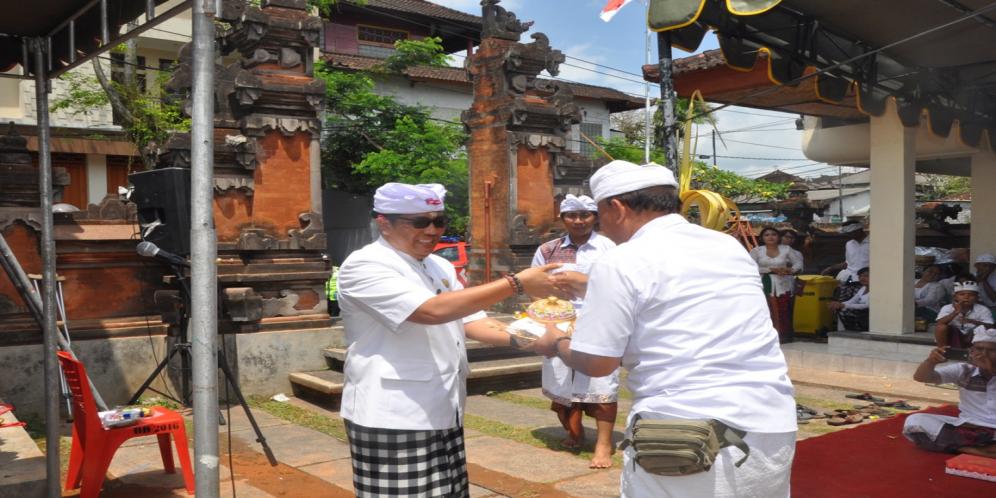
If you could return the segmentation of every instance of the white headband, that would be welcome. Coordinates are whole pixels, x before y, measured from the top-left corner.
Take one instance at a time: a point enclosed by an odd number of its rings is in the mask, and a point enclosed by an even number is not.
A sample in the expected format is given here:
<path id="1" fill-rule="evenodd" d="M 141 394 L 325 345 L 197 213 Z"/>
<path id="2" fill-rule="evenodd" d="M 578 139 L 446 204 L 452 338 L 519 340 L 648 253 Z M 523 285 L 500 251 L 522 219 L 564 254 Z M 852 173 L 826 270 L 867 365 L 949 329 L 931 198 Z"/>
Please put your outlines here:
<path id="1" fill-rule="evenodd" d="M 668 186 L 679 187 L 674 175 L 668 168 L 652 163 L 642 166 L 627 161 L 615 160 L 598 169 L 590 180 L 590 186 L 596 203 L 613 196 L 655 186 Z"/>
<path id="2" fill-rule="evenodd" d="M 996 342 L 996 329 L 989 329 L 984 325 L 979 325 L 974 331 L 973 344 L 981 342 Z"/>
<path id="3" fill-rule="evenodd" d="M 447 190 L 440 184 L 424 184 L 414 185 L 390 182 L 377 189 L 374 196 L 374 211 L 381 214 L 413 214 L 440 211 L 444 210 L 444 198 Z"/>
<path id="4" fill-rule="evenodd" d="M 592 198 L 585 195 L 575 196 L 572 194 L 567 194 L 565 198 L 560 205 L 560 212 L 585 211 L 597 212 L 597 204 Z"/>

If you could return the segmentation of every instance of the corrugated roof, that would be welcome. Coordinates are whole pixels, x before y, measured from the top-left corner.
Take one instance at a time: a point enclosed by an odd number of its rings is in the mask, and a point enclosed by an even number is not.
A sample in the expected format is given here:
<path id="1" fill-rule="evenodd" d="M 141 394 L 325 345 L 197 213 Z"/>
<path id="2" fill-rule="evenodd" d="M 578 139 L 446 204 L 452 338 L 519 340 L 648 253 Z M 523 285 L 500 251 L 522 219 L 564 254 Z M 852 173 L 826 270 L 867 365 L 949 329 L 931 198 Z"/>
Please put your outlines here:
<path id="1" fill-rule="evenodd" d="M 835 189 L 815 190 L 807 192 L 806 196 L 809 201 L 814 202 L 833 200 L 839 197 L 845 197 L 858 194 L 864 192 L 870 191 L 870 187 L 864 187 L 862 188 L 853 188 Z"/>
<path id="2" fill-rule="evenodd" d="M 619 105 L 612 106 L 612 112 L 643 108 L 644 100 L 611 88 L 575 83 L 566 83 L 573 92 L 576 97 L 615 103 Z M 465 69 L 456 67 L 445 67 L 415 66 L 404 70 L 405 75 L 414 80 L 450 82 L 470 86 L 470 81 Z M 337 68 L 355 70 L 370 70 L 382 63 L 382 59 L 335 53 L 327 53 L 321 58 L 333 67 Z"/>

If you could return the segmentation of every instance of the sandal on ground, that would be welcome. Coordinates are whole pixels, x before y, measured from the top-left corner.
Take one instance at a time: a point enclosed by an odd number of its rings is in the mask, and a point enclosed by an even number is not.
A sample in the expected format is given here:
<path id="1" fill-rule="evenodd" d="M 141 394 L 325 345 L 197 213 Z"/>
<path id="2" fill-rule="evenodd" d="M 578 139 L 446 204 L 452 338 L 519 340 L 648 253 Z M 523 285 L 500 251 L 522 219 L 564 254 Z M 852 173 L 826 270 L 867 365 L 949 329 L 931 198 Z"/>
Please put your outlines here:
<path id="1" fill-rule="evenodd" d="M 919 410 L 922 408 L 918 406 L 911 405 L 904 400 L 896 400 L 898 401 L 886 402 L 881 403 L 877 402 L 875 404 L 879 406 L 911 411 Z"/>
<path id="2" fill-rule="evenodd" d="M 838 426 L 854 424 L 860 423 L 864 420 L 864 416 L 858 412 L 854 414 L 840 414 L 836 416 L 832 417 L 827 420 L 827 424 L 833 426 Z"/>
<path id="3" fill-rule="evenodd" d="M 866 393 L 849 393 L 844 396 L 848 398 L 861 400 L 875 402 L 877 403 L 886 401 L 882 398 L 876 397 L 869 393 L 865 392 Z"/>

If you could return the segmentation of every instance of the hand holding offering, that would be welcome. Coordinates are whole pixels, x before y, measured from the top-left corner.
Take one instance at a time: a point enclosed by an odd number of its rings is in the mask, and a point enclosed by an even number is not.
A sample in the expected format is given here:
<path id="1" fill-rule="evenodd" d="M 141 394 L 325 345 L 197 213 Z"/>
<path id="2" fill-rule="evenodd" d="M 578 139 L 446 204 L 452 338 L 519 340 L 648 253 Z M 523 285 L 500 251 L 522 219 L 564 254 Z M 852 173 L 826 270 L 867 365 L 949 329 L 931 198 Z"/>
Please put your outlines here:
<path id="1" fill-rule="evenodd" d="M 572 303 L 554 296 L 551 296 L 546 298 L 535 301 L 527 308 L 527 315 L 534 320 L 543 323 L 551 323 L 566 322 L 574 320 L 576 316 L 574 307 Z"/>

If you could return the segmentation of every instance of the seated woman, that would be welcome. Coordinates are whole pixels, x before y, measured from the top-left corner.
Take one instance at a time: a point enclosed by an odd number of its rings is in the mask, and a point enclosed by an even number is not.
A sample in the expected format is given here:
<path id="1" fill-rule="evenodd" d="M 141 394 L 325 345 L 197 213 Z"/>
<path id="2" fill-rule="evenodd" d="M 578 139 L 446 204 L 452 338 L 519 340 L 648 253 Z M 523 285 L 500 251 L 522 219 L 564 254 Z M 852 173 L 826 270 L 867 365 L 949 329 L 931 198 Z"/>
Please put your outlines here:
<path id="1" fill-rule="evenodd" d="M 936 320 L 937 314 L 942 306 L 946 292 L 943 286 L 939 281 L 941 273 L 941 268 L 936 265 L 931 265 L 924 270 L 920 278 L 915 281 L 914 288 L 914 298 L 916 307 L 915 314 L 917 319 L 921 319 L 930 323 Z"/>
<path id="2" fill-rule="evenodd" d="M 861 287 L 855 294 L 845 301 L 832 301 L 829 306 L 831 311 L 835 311 L 840 321 L 846 330 L 851 331 L 868 331 L 869 325 L 869 311 L 870 301 L 869 297 L 870 283 L 870 275 L 869 268 L 865 267 L 858 271 L 858 277 Z"/>
<path id="3" fill-rule="evenodd" d="M 959 404 L 960 412 L 958 417 L 921 413 L 912 414 L 906 419 L 903 429 L 904 436 L 919 447 L 925 450 L 952 453 L 965 453 L 996 458 L 996 411 L 991 409 L 992 400 L 996 398 L 996 382 L 992 381 L 996 373 L 996 330 L 979 327 L 974 333 L 974 339 L 969 350 L 969 363 L 948 362 L 944 355 L 945 347 L 935 348 L 919 366 L 914 374 L 914 380 L 931 384 L 953 383 L 959 386 Z"/>
<path id="4" fill-rule="evenodd" d="M 946 347 L 965 348 L 972 343 L 972 335 L 975 328 L 981 325 L 991 326 L 994 322 L 992 314 L 986 306 L 978 303 L 979 293 L 978 283 L 970 281 L 965 281 L 954 286 L 954 300 L 952 304 L 948 304 L 941 308 L 938 314 L 935 330 L 935 341 L 938 347 Z"/>
<path id="5" fill-rule="evenodd" d="M 760 236 L 763 244 L 751 250 L 750 254 L 758 266 L 765 292 L 767 296 L 773 324 L 778 331 L 781 342 L 789 342 L 792 338 L 792 322 L 790 307 L 795 274 L 801 272 L 803 265 L 801 254 L 789 247 L 781 244 L 781 234 L 775 229 L 771 227 L 766 227 L 761 232 Z"/>

